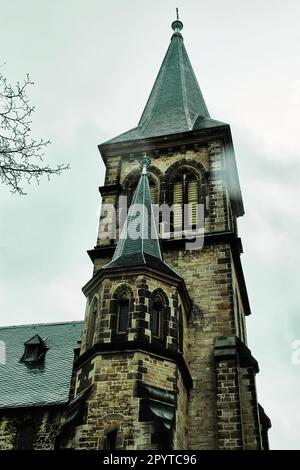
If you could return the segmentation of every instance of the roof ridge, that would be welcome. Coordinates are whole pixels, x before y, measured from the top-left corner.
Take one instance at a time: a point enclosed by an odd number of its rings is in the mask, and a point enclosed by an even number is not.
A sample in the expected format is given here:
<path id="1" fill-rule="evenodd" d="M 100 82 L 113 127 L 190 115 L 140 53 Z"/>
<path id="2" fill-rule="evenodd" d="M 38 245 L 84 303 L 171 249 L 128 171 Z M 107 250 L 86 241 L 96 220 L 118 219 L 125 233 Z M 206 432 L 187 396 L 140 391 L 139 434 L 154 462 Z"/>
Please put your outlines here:
<path id="1" fill-rule="evenodd" d="M 183 62 L 183 54 L 182 47 L 179 46 L 180 43 L 178 41 L 178 52 L 180 64 L 180 71 L 181 89 L 183 105 L 183 109 L 185 114 L 186 122 L 190 130 L 192 129 L 192 121 L 188 108 L 188 100 L 187 96 L 186 83 L 185 76 L 183 68 L 184 67 Z"/>
<path id="2" fill-rule="evenodd" d="M 83 325 L 84 321 L 82 320 L 76 320 L 72 321 L 60 322 L 38 323 L 24 324 L 18 325 L 14 325 L 0 326 L 0 330 L 6 329 L 10 329 L 36 326 L 55 326 L 63 324 L 65 325 L 68 324 L 73 324 L 82 323 Z"/>

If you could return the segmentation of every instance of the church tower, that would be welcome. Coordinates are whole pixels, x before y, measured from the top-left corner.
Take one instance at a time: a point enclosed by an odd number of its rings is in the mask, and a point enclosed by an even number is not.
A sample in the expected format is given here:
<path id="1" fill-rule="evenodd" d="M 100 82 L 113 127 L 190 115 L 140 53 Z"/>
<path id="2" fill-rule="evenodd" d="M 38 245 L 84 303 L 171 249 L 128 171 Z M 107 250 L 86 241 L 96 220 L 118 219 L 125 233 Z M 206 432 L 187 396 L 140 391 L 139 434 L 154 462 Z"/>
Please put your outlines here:
<path id="1" fill-rule="evenodd" d="M 102 196 L 102 216 L 96 247 L 88 252 L 94 265 L 93 276 L 83 289 L 87 302 L 83 334 L 77 355 L 69 410 L 60 438 L 60 447 L 84 449 L 191 449 L 268 449 L 268 431 L 270 421 L 257 399 L 255 380 L 258 365 L 247 344 L 245 317 L 251 314 L 241 262 L 242 245 L 237 230 L 237 220 L 244 212 L 230 128 L 228 124 L 214 120 L 210 116 L 186 51 L 181 32 L 184 24 L 178 19 L 172 23 L 173 35 L 138 126 L 98 146 L 106 167 L 105 184 L 99 189 Z M 122 228 L 119 221 L 125 196 L 130 211 Z M 155 209 L 162 205 L 175 208 L 168 219 Z"/>

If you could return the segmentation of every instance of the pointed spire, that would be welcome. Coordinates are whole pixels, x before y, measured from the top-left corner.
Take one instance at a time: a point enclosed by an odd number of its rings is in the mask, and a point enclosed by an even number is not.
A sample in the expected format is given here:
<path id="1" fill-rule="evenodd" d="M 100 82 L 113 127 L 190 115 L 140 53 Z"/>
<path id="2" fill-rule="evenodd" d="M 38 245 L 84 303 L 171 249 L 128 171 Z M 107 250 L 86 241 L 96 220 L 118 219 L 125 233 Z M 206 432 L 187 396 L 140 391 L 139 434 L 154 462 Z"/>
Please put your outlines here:
<path id="1" fill-rule="evenodd" d="M 171 42 L 166 54 L 141 118 L 139 124 L 143 129 L 144 136 L 149 136 L 161 134 L 168 134 L 192 130 L 195 122 L 199 115 L 205 118 L 210 118 L 206 105 L 185 48 L 181 31 L 183 28 L 183 23 L 177 18 L 171 25 L 174 32 L 171 38 Z"/>
<path id="2" fill-rule="evenodd" d="M 125 222 L 116 248 L 111 262 L 103 267 L 105 269 L 119 267 L 137 266 L 144 265 L 157 269 L 162 270 L 173 276 L 179 277 L 177 273 L 164 263 L 163 260 L 152 203 L 147 169 L 150 163 L 150 159 L 146 155 L 140 160 L 141 171 L 141 175 Z"/>
<path id="3" fill-rule="evenodd" d="M 185 48 L 181 32 L 183 28 L 183 24 L 179 17 L 177 10 L 177 19 L 172 24 L 173 33 L 170 44 L 141 117 L 137 127 L 105 143 L 112 143 L 170 134 L 185 132 L 191 130 L 205 128 L 216 127 L 225 124 L 211 119 L 204 99 Z"/>

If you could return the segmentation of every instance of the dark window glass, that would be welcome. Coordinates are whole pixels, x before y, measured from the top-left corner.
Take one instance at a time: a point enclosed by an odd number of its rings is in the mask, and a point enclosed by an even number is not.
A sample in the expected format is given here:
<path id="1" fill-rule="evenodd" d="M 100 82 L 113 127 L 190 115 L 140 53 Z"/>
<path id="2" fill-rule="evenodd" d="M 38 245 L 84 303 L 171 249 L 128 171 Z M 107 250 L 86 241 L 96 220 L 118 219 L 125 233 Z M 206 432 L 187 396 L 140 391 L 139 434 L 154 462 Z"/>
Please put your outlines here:
<path id="1" fill-rule="evenodd" d="M 106 437 L 104 441 L 104 450 L 115 450 L 116 448 L 117 430 L 116 430 L 109 432 L 106 436 Z"/>
<path id="2" fill-rule="evenodd" d="M 179 317 L 178 334 L 178 344 L 180 352 L 183 352 L 183 321 L 182 312 L 182 308 L 180 305 L 179 310 Z"/>
<path id="3" fill-rule="evenodd" d="M 160 336 L 160 322 L 161 306 L 157 304 L 154 304 L 152 308 L 152 310 L 150 320 L 150 327 L 152 335 L 158 337 Z"/>
<path id="4" fill-rule="evenodd" d="M 95 300 L 90 311 L 90 313 L 88 321 L 89 321 L 87 339 L 87 348 L 92 347 L 94 338 L 95 329 L 97 316 L 98 304 L 97 300 Z"/>
<path id="5" fill-rule="evenodd" d="M 18 433 L 18 437 L 17 448 L 21 450 L 29 450 L 33 448 L 33 438 L 34 428 L 32 423 L 31 422 L 27 422 L 23 424 L 22 424 L 20 428 Z"/>
<path id="6" fill-rule="evenodd" d="M 119 332 L 123 332 L 127 330 L 128 326 L 129 308 L 129 301 L 127 300 L 123 300 L 119 303 L 118 314 L 118 330 Z"/>
<path id="7" fill-rule="evenodd" d="M 23 361 L 26 362 L 37 361 L 38 357 L 38 345 L 26 345 L 26 349 Z"/>

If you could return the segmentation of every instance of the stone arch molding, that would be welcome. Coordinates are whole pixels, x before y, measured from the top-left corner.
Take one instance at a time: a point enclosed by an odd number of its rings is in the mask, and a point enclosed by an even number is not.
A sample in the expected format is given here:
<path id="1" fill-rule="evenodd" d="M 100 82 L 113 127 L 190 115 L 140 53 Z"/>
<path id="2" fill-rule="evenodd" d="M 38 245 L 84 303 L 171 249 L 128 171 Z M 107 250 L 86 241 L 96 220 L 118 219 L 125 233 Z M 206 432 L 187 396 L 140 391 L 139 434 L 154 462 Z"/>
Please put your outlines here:
<path id="1" fill-rule="evenodd" d="M 96 303 L 97 301 L 98 307 L 99 309 L 99 294 L 97 293 L 98 294 L 94 294 L 89 303 L 89 308 L 90 310 L 93 305 L 95 301 Z"/>
<path id="2" fill-rule="evenodd" d="M 106 423 L 114 421 L 115 422 L 121 423 L 125 418 L 125 417 L 123 414 L 119 413 L 108 413 L 103 415 L 99 418 L 98 423 L 105 426 Z M 110 431 L 109 429 L 108 432 Z M 113 430 L 112 428 L 111 430 Z"/>
<path id="3" fill-rule="evenodd" d="M 129 186 L 136 182 L 139 178 L 141 174 L 141 172 L 140 167 L 136 169 L 132 170 L 124 179 L 122 183 L 123 192 L 124 191 L 129 188 Z M 150 181 L 153 180 L 157 186 L 159 185 L 160 177 L 162 174 L 161 170 L 156 167 L 157 166 L 151 165 L 150 164 L 147 171 Z"/>
<path id="4" fill-rule="evenodd" d="M 134 299 L 134 293 L 132 289 L 128 284 L 123 283 L 118 286 L 115 289 L 112 295 L 112 299 L 117 300 L 121 298 L 121 297 L 125 295 L 128 296 L 129 299 Z"/>
<path id="5" fill-rule="evenodd" d="M 194 159 L 191 159 L 183 158 L 178 161 L 177 161 L 167 168 L 165 175 L 167 179 L 167 180 L 171 180 L 177 176 L 178 172 L 178 171 L 184 169 L 182 168 L 187 168 L 193 171 L 198 179 L 205 180 L 206 178 L 206 170 L 202 163 Z"/>
<path id="6" fill-rule="evenodd" d="M 159 298 L 165 306 L 168 306 L 169 304 L 169 300 L 167 295 L 163 289 L 161 288 L 155 288 L 151 293 L 151 299 Z"/>

